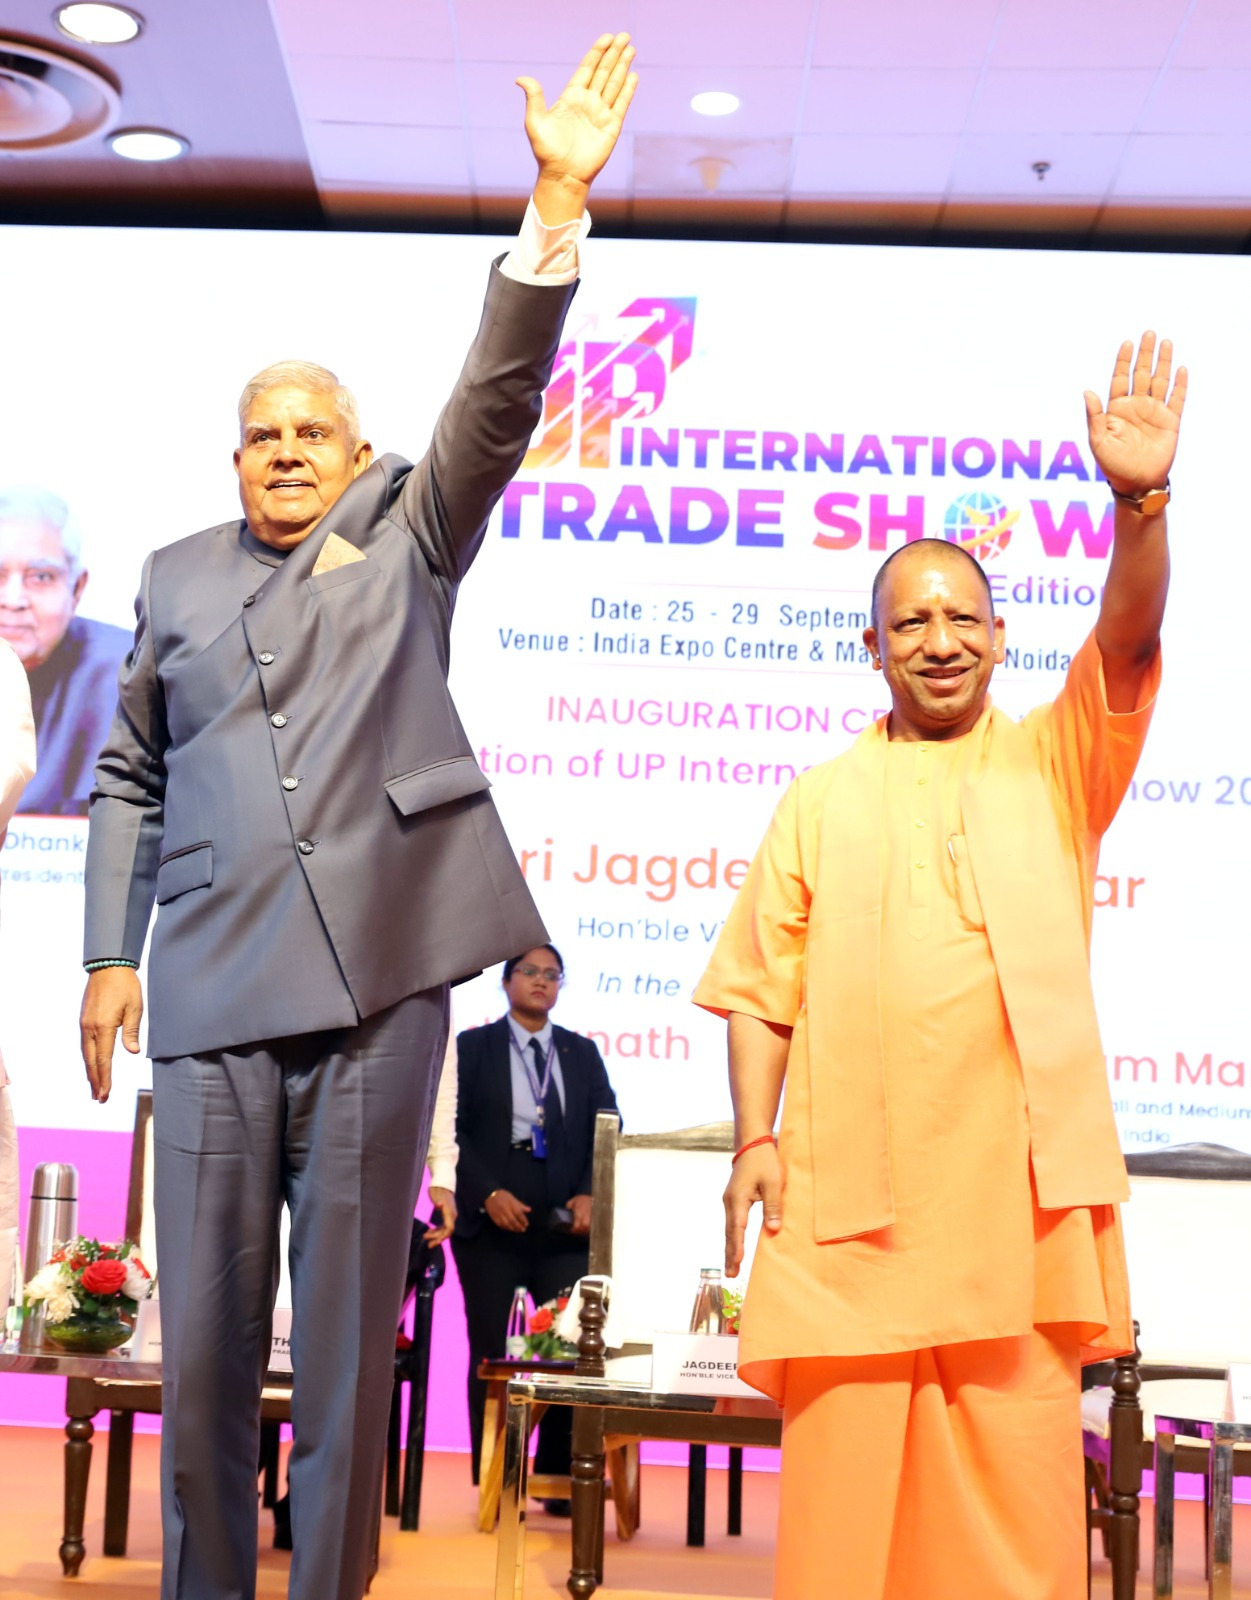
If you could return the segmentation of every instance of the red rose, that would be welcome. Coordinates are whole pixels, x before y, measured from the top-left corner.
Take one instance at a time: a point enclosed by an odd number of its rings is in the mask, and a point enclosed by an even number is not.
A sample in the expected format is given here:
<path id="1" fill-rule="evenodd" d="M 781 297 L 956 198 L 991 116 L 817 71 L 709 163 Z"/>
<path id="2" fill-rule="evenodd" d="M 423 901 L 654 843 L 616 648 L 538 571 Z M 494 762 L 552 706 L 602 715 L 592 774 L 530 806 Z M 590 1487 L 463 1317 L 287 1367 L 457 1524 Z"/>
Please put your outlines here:
<path id="1" fill-rule="evenodd" d="M 81 1280 L 83 1289 L 89 1294 L 102 1297 L 116 1294 L 122 1289 L 127 1277 L 126 1267 L 122 1261 L 101 1259 L 87 1265 L 83 1271 Z"/>
<path id="2" fill-rule="evenodd" d="M 553 1323 L 553 1316 L 551 1310 L 546 1307 L 540 1307 L 530 1319 L 529 1328 L 530 1333 L 540 1334 L 549 1330 Z"/>
<path id="3" fill-rule="evenodd" d="M 569 1296 L 562 1296 L 557 1298 L 556 1305 L 557 1312 L 563 1312 L 567 1307 L 569 1303 Z"/>

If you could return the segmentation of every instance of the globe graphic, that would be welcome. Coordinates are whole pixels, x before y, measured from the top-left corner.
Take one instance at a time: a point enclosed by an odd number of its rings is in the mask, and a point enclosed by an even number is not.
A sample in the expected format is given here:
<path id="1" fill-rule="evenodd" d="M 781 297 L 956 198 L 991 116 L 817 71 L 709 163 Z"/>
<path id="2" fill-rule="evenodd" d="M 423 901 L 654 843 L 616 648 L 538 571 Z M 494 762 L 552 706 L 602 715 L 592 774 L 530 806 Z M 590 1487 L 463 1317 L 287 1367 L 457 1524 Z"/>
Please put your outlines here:
<path id="1" fill-rule="evenodd" d="M 978 489 L 960 496 L 949 505 L 944 518 L 943 533 L 947 541 L 958 544 L 981 562 L 1001 555 L 1010 541 L 1012 528 L 1020 513 L 1011 512 L 997 496 Z"/>

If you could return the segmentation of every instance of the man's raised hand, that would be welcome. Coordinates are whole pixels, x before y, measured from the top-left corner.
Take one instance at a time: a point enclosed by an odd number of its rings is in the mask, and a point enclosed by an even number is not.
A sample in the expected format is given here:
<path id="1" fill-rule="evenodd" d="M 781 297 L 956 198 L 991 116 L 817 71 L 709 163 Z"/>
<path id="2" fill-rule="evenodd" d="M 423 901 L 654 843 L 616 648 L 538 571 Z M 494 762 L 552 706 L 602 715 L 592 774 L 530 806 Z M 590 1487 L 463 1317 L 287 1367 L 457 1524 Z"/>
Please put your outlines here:
<path id="1" fill-rule="evenodd" d="M 587 190 L 608 159 L 616 143 L 637 84 L 637 74 L 629 70 L 635 54 L 627 33 L 601 35 L 590 49 L 557 100 L 549 108 L 538 80 L 522 75 L 516 81 L 526 94 L 525 128 L 539 168 L 540 183 L 547 189 L 565 188 L 576 202 L 578 215 Z M 552 226 L 571 219 L 553 214 L 550 201 L 537 205 L 544 222 Z"/>
<path id="2" fill-rule="evenodd" d="M 1136 495 L 1165 486 L 1175 456 L 1187 388 L 1187 369 L 1179 367 L 1170 392 L 1172 341 L 1162 340 L 1152 369 L 1157 346 L 1154 332 L 1144 332 L 1135 360 L 1132 341 L 1122 343 L 1115 363 L 1106 411 L 1094 391 L 1085 391 L 1090 444 L 1093 455 L 1112 488 L 1121 494 Z"/>
<path id="3" fill-rule="evenodd" d="M 99 968 L 88 975 L 80 1016 L 81 1049 L 93 1098 L 102 1104 L 108 1100 L 111 1087 L 112 1062 L 117 1030 L 121 1028 L 123 1045 L 132 1055 L 139 1052 L 139 1028 L 143 1010 L 142 989 L 136 971 L 126 965 Z"/>

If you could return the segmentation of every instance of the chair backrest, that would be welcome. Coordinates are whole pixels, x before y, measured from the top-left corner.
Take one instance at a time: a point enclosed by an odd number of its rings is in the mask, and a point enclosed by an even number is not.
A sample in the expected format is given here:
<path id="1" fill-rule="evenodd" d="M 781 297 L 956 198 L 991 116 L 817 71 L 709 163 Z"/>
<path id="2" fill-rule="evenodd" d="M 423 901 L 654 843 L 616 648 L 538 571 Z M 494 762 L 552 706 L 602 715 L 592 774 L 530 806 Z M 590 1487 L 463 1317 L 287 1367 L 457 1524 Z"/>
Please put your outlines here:
<path id="1" fill-rule="evenodd" d="M 1232 1361 L 1251 1361 L 1251 1273 L 1242 1270 L 1241 1249 L 1251 1233 L 1251 1156 L 1214 1145 L 1188 1145 L 1157 1153 L 1127 1157 L 1133 1199 L 1122 1212 L 1128 1262 L 1133 1314 L 1139 1325 L 1143 1363 L 1222 1368 Z"/>
<path id="2" fill-rule="evenodd" d="M 722 1265 L 724 1254 L 724 1214 L 721 1201 L 734 1148 L 733 1125 L 727 1122 L 663 1133 L 622 1135 L 614 1113 L 600 1113 L 596 1120 L 593 1177 L 593 1204 L 589 1272 L 613 1277 L 612 1327 L 620 1343 L 650 1345 L 657 1331 L 686 1331 L 703 1268 Z M 736 1287 L 745 1286 L 759 1231 L 759 1209 L 755 1207 L 748 1231 L 746 1256 Z"/>
<path id="3" fill-rule="evenodd" d="M 137 1094 L 125 1223 L 125 1237 L 139 1246 L 140 1255 L 151 1273 L 157 1273 L 157 1261 L 154 1202 L 153 1099 L 151 1089 L 140 1089 Z"/>

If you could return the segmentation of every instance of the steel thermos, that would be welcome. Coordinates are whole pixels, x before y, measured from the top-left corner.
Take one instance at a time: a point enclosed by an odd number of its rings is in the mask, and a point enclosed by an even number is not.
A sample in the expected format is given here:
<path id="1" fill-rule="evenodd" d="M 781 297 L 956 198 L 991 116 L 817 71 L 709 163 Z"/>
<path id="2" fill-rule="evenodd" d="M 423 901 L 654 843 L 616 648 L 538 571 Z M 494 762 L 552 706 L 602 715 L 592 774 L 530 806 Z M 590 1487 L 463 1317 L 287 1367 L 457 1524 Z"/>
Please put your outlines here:
<path id="1" fill-rule="evenodd" d="M 48 1261 L 57 1245 L 77 1236 L 78 1176 L 75 1166 L 67 1163 L 42 1163 L 34 1170 L 27 1224 L 24 1264 L 24 1282 L 28 1282 Z M 26 1315 L 23 1320 L 20 1347 L 25 1350 L 38 1349 L 42 1342 L 43 1314 L 41 1306 L 36 1312 Z"/>
<path id="2" fill-rule="evenodd" d="M 725 1318 L 721 1269 L 717 1268 L 701 1269 L 699 1287 L 692 1312 L 689 1331 L 693 1333 L 718 1335 L 725 1333 Z"/>

